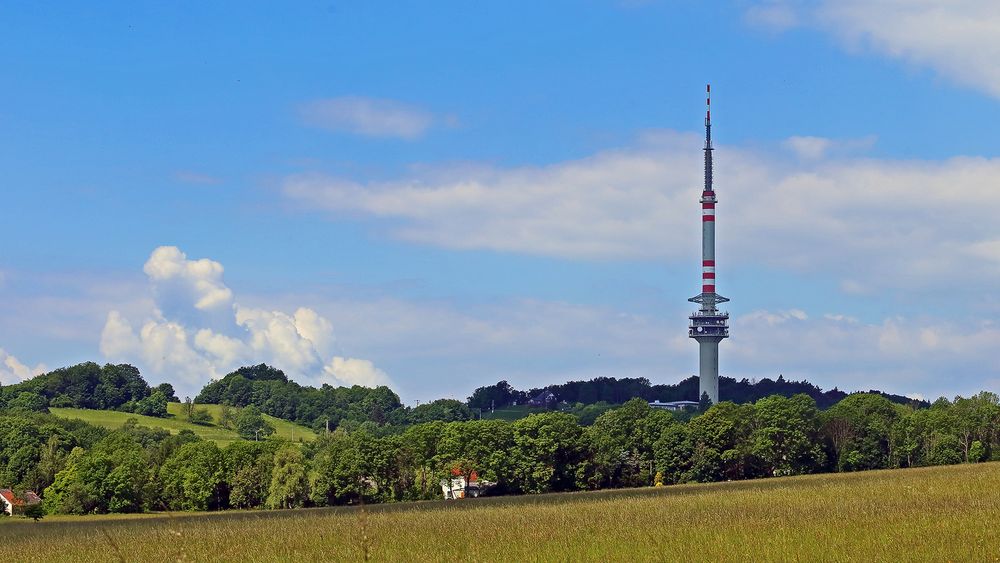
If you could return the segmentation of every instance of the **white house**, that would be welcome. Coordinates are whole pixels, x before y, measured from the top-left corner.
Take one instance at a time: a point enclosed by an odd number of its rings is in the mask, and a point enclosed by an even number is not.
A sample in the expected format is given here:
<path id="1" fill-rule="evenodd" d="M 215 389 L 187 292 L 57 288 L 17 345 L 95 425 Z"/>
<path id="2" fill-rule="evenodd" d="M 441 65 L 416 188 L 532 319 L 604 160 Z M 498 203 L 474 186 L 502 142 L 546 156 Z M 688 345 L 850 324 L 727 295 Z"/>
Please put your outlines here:
<path id="1" fill-rule="evenodd" d="M 26 491 L 22 498 L 15 495 L 11 489 L 0 489 L 0 504 L 7 515 L 12 515 L 16 512 L 22 512 L 26 505 L 32 505 L 40 503 L 41 499 L 33 491 Z"/>
<path id="2" fill-rule="evenodd" d="M 442 488 L 444 499 L 451 500 L 466 498 L 475 498 L 479 496 L 487 489 L 495 485 L 495 483 L 478 479 L 474 472 L 470 482 L 467 487 L 465 478 L 461 476 L 450 479 L 442 479 L 440 483 Z"/>

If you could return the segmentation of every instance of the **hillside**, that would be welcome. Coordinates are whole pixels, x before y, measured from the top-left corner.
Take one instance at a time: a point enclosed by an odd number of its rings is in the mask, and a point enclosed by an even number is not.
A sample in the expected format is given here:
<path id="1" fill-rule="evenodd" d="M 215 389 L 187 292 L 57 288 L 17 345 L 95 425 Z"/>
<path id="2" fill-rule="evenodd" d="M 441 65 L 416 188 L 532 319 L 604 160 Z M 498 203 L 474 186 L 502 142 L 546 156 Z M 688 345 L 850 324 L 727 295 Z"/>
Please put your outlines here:
<path id="1" fill-rule="evenodd" d="M 235 431 L 226 429 L 214 424 L 210 426 L 193 424 L 185 420 L 182 415 L 183 404 L 179 403 L 168 403 L 169 418 L 161 418 L 137 415 L 132 413 L 114 411 L 71 408 L 49 408 L 52 414 L 65 418 L 79 419 L 94 425 L 110 429 L 120 428 L 129 418 L 136 418 L 140 425 L 152 428 L 163 428 L 174 434 L 178 433 L 182 430 L 190 430 L 203 439 L 215 441 L 221 446 L 240 439 Z M 265 419 L 276 428 L 275 436 L 292 441 L 312 441 L 317 435 L 308 428 L 264 414 Z M 216 423 L 218 422 L 221 405 L 196 405 L 209 411 Z"/>
<path id="2" fill-rule="evenodd" d="M 767 479 L 754 481 L 591 492 L 396 504 L 354 508 L 216 513 L 188 516 L 158 514 L 115 517 L 47 517 L 38 524 L 15 518 L 2 525 L 5 537 L 20 550 L 54 560 L 104 560 L 115 546 L 129 546 L 129 557 L 138 560 L 389 560 L 622 561 L 627 560 L 712 561 L 812 561 L 835 560 L 878 561 L 993 561 L 996 555 L 995 524 L 1000 517 L 1000 467 L 993 463 L 942 467 Z M 474 521 L 475 532 L 461 540 L 454 531 L 467 528 Z M 272 540 L 275 529 L 283 530 L 280 543 Z"/>

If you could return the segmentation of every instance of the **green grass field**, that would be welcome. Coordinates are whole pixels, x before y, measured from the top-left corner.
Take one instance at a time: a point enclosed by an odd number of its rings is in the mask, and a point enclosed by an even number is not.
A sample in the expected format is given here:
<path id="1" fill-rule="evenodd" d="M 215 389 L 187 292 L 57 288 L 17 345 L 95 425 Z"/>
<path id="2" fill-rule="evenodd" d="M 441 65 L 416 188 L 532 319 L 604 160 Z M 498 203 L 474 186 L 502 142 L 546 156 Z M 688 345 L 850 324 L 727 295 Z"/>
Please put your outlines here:
<path id="1" fill-rule="evenodd" d="M 515 421 L 528 416 L 531 414 L 547 412 L 547 409 L 540 407 L 532 407 L 525 405 L 518 405 L 495 409 L 492 414 L 487 410 L 483 410 L 482 415 L 482 419 L 499 419 L 509 421 Z"/>
<path id="2" fill-rule="evenodd" d="M 115 411 L 66 408 L 49 408 L 53 415 L 68 418 L 80 419 L 97 426 L 112 429 L 120 428 L 128 418 L 136 418 L 141 426 L 165 429 L 175 434 L 184 429 L 190 430 L 204 439 L 215 441 L 221 446 L 240 439 L 236 432 L 216 425 L 206 426 L 189 423 L 183 417 L 183 405 L 179 403 L 168 403 L 169 418 L 150 417 Z M 293 441 L 309 441 L 316 439 L 316 434 L 308 428 L 280 419 L 264 415 L 264 418 L 274 426 L 276 436 Z M 216 423 L 220 419 L 221 405 L 195 405 L 209 411 Z"/>
<path id="3" fill-rule="evenodd" d="M 0 534 L 21 554 L 32 554 L 32 560 L 182 560 L 299 561 L 354 560 L 435 561 L 473 560 L 537 561 L 1000 561 L 1000 463 L 785 478 L 753 481 L 581 493 L 431 502 L 347 508 L 186 515 L 162 514 L 125 517 L 50 517 L 38 523 L 17 519 L 0 520 Z"/>

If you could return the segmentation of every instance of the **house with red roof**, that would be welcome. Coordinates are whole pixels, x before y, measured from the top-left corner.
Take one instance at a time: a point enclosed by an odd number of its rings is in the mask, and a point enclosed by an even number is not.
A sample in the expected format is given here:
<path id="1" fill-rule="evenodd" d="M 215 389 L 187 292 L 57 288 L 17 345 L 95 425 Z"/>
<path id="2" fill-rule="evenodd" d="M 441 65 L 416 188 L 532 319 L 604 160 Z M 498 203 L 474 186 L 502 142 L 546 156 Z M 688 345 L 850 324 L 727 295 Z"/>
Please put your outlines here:
<path id="1" fill-rule="evenodd" d="M 22 495 L 17 495 L 10 489 L 0 489 L 0 506 L 7 515 L 21 514 L 26 506 L 39 504 L 42 500 L 38 495 L 31 491 L 27 491 Z"/>
<path id="2" fill-rule="evenodd" d="M 472 470 L 468 484 L 465 478 L 457 468 L 452 470 L 452 479 L 445 479 L 441 480 L 441 484 L 443 495 L 446 500 L 452 500 L 465 498 L 469 497 L 474 498 L 479 496 L 488 489 L 496 485 L 495 483 L 479 478 L 476 472 Z"/>

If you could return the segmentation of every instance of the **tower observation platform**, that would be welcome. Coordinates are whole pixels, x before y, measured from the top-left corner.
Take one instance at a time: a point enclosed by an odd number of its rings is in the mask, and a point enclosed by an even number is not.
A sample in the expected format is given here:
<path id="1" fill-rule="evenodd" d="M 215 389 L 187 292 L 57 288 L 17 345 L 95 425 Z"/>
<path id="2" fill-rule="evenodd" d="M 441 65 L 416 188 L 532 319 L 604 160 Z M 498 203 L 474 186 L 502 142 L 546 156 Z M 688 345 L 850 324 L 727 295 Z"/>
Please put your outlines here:
<path id="1" fill-rule="evenodd" d="M 705 395 L 712 404 L 719 402 L 718 387 L 719 367 L 718 344 L 724 339 L 729 337 L 728 312 L 718 310 L 717 305 L 730 300 L 716 293 L 715 214 L 717 199 L 713 184 L 713 150 L 711 138 L 710 101 L 710 85 L 706 89 L 706 98 L 707 108 L 705 121 L 706 137 L 704 151 L 704 188 L 700 202 L 702 206 L 702 293 L 688 300 L 702 306 L 689 317 L 689 337 L 695 339 L 699 344 L 699 400 Z"/>

